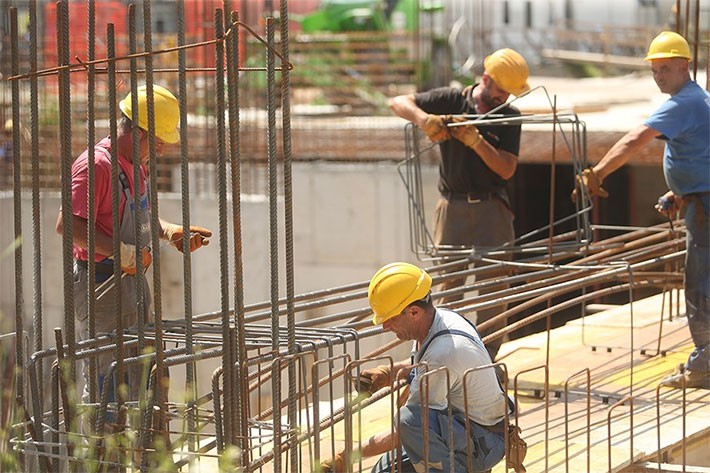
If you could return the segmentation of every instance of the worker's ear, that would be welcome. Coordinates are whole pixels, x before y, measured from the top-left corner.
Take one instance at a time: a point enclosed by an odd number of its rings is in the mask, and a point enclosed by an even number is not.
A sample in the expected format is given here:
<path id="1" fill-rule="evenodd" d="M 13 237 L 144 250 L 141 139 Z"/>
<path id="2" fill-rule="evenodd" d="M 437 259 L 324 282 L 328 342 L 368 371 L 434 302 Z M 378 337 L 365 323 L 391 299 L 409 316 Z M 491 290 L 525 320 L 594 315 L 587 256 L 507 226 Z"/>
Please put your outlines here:
<path id="1" fill-rule="evenodd" d="M 421 309 L 419 306 L 415 305 L 410 305 L 407 309 L 410 317 L 415 317 L 421 314 Z"/>

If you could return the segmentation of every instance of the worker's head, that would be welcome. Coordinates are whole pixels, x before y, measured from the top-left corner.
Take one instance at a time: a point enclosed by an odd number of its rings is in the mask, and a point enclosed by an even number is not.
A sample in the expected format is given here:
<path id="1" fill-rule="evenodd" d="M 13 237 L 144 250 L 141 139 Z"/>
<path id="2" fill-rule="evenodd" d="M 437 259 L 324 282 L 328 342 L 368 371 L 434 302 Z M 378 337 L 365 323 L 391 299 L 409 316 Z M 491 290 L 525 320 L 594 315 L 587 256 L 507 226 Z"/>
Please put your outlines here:
<path id="1" fill-rule="evenodd" d="M 650 62 L 654 78 L 661 92 L 673 95 L 678 92 L 687 81 L 690 80 L 689 67 L 689 63 L 692 59 L 689 46 L 686 40 L 680 35 L 674 32 L 664 31 L 654 38 L 650 45 L 645 60 Z"/>
<path id="2" fill-rule="evenodd" d="M 401 262 L 387 264 L 376 272 L 369 283 L 368 296 L 369 303 L 374 313 L 373 323 L 377 325 L 382 324 L 385 330 L 392 331 L 401 339 L 415 339 L 407 331 L 406 318 L 412 315 L 410 310 L 414 305 L 423 310 L 432 308 L 430 291 L 432 284 L 432 279 L 426 271 L 412 264 Z"/>
<path id="3" fill-rule="evenodd" d="M 496 51 L 485 58 L 484 63 L 485 72 L 482 79 L 484 88 L 482 98 L 490 108 L 494 108 L 505 102 L 511 94 L 519 97 L 530 89 L 527 81 L 529 73 L 527 62 L 518 52 L 508 48 L 504 48 Z"/>
<path id="4" fill-rule="evenodd" d="M 154 126 L 156 141 L 156 151 L 160 155 L 164 143 L 173 144 L 178 142 L 180 138 L 178 127 L 180 112 L 177 99 L 170 91 L 158 85 L 153 85 L 153 94 Z M 137 125 L 141 130 L 141 161 L 147 157 L 147 142 L 149 125 L 148 120 L 148 107 L 147 103 L 148 97 L 146 86 L 140 86 L 137 91 L 138 107 Z M 133 120 L 132 94 L 130 93 L 118 104 L 125 118 L 131 121 Z"/>

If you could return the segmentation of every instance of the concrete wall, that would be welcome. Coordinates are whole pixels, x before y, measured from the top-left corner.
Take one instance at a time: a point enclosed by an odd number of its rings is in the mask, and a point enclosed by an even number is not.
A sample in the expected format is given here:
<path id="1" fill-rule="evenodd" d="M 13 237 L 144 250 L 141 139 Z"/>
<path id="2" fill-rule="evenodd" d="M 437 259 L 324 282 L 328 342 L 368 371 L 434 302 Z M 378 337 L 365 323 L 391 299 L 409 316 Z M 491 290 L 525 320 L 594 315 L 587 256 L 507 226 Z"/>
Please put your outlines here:
<path id="1" fill-rule="evenodd" d="M 330 164 L 314 162 L 295 165 L 293 171 L 294 201 L 294 238 L 295 292 L 299 293 L 367 280 L 382 264 L 397 260 L 416 261 L 409 247 L 409 229 L 406 193 L 394 164 Z M 242 196 L 242 257 L 244 268 L 245 303 L 268 300 L 270 294 L 269 201 L 261 196 Z M 52 327 L 63 327 L 63 281 L 61 239 L 54 231 L 60 196 L 56 193 L 43 193 L 40 204 L 42 307 L 45 347 L 54 345 Z M 0 194 L 0 249 L 3 253 L 0 259 L 0 334 L 14 331 L 15 308 L 14 259 L 12 252 L 7 250 L 13 242 L 13 197 L 11 193 Z M 220 255 L 219 240 L 215 234 L 208 246 L 192 255 L 192 297 L 194 314 L 220 310 Z M 177 319 L 184 317 L 184 300 L 182 255 L 169 246 L 160 247 L 162 296 L 164 318 Z M 22 200 L 24 321 L 28 330 L 32 328 L 33 300 L 32 204 L 30 193 L 25 193 Z M 192 222 L 216 230 L 220 229 L 217 193 L 192 194 L 190 211 Z M 161 217 L 178 223 L 182 212 L 179 194 L 163 194 L 159 201 Z M 279 258 L 280 294 L 285 295 L 283 204 L 281 200 L 279 207 Z M 431 197 L 429 211 L 433 210 L 437 169 L 432 166 L 424 170 L 425 194 Z M 233 246 L 230 238 L 227 261 L 231 269 L 233 261 Z M 231 223 L 231 205 L 226 224 Z M 226 228 L 231 236 L 231 224 Z M 232 284 L 230 280 L 230 306 Z"/>

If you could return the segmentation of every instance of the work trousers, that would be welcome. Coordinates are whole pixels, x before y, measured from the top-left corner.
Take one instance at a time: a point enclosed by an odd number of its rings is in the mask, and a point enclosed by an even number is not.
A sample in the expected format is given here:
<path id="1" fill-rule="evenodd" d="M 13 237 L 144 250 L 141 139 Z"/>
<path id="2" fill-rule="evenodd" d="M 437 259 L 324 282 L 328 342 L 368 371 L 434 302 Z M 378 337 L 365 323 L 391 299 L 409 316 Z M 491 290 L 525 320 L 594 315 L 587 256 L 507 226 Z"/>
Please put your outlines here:
<path id="1" fill-rule="evenodd" d="M 120 279 L 121 291 L 121 319 L 123 328 L 136 327 L 138 319 L 138 312 L 136 290 L 136 280 L 143 281 L 145 298 L 144 309 L 144 319 L 147 323 L 150 319 L 149 307 L 151 300 L 150 292 L 145 278 L 136 278 L 132 276 L 126 276 Z M 87 271 L 85 267 L 75 264 L 74 271 L 74 292 L 75 318 L 77 322 L 77 340 L 85 340 L 89 338 L 87 293 Z M 115 285 L 98 299 L 95 301 L 94 310 L 95 331 L 97 335 L 115 333 L 118 327 L 115 297 L 119 285 Z M 125 370 L 124 381 L 127 385 L 127 400 L 137 400 L 140 383 L 142 367 L 137 364 Z M 115 350 L 109 350 L 95 357 L 97 367 L 98 387 L 100 391 L 108 368 L 116 358 Z M 82 399 L 84 403 L 89 403 L 89 382 L 90 378 L 88 358 L 84 358 L 82 365 L 83 390 Z M 109 390 L 109 403 L 116 400 L 112 380 L 107 380 L 111 382 L 105 387 Z M 124 357 L 138 355 L 137 348 L 130 351 L 126 350 Z"/>
<path id="2" fill-rule="evenodd" d="M 686 310 L 689 328 L 695 348 L 689 357 L 686 366 L 688 370 L 696 372 L 703 372 L 710 376 L 710 233 L 709 228 L 710 194 L 704 193 L 699 195 L 691 195 L 686 198 L 687 206 L 685 218 L 687 233 L 687 250 L 685 270 L 685 290 Z"/>
<path id="3" fill-rule="evenodd" d="M 514 239 L 513 214 L 503 200 L 497 197 L 473 203 L 463 199 L 448 199 L 441 197 L 435 211 L 435 224 L 434 241 L 437 246 L 448 245 L 469 246 L 478 251 L 488 250 L 512 243 Z M 499 306 L 477 311 L 474 322 L 479 325 L 506 310 L 507 306 Z M 482 338 L 507 326 L 507 320 L 499 320 L 491 326 L 480 331 Z M 486 343 L 486 348 L 494 361 L 503 339 L 502 337 Z M 440 289 L 445 290 L 461 286 L 466 284 L 466 277 L 448 280 L 441 284 Z M 442 304 L 453 302 L 462 298 L 462 294 L 444 298 L 438 302 Z M 490 290 L 482 289 L 478 291 L 479 296 L 508 288 L 503 285 Z M 487 274 L 486 279 L 506 275 L 504 270 L 497 274 Z M 474 267 L 482 267 L 486 263 L 474 263 Z M 451 269 L 455 271 L 465 269 L 465 267 Z M 497 257 L 507 261 L 510 257 Z"/>
<path id="4" fill-rule="evenodd" d="M 468 437 L 466 433 L 465 418 L 463 412 L 455 412 L 453 418 L 449 419 L 448 410 L 428 409 L 428 472 L 461 473 L 486 472 L 495 466 L 504 456 L 505 448 L 503 430 L 495 432 L 471 421 L 470 426 L 471 430 L 470 440 L 471 456 L 468 455 Z M 400 419 L 398 431 L 400 442 L 404 451 L 401 464 L 392 458 L 391 452 L 383 456 L 373 468 L 371 473 L 384 473 L 394 471 L 398 473 L 425 473 L 424 448 L 425 438 L 421 406 L 406 405 L 400 409 Z M 451 460 L 453 452 L 453 471 Z"/>

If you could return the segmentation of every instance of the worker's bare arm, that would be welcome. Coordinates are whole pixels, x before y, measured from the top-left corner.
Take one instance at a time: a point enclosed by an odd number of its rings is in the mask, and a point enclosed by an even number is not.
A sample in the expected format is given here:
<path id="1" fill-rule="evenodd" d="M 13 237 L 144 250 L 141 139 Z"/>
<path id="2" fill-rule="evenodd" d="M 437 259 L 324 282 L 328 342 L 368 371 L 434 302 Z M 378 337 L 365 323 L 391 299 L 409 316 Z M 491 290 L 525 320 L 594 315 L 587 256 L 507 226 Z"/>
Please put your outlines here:
<path id="1" fill-rule="evenodd" d="M 361 444 L 361 455 L 365 458 L 382 454 L 395 448 L 398 442 L 397 432 L 386 431 L 370 437 L 364 444 Z"/>
<path id="2" fill-rule="evenodd" d="M 428 119 L 428 114 L 416 105 L 414 95 L 410 94 L 408 95 L 401 95 L 389 99 L 389 107 L 392 112 L 398 116 L 407 120 L 422 128 Z"/>
<path id="3" fill-rule="evenodd" d="M 601 181 L 602 181 L 629 160 L 633 155 L 636 152 L 655 138 L 661 135 L 658 131 L 644 124 L 630 131 L 614 144 L 598 164 L 593 167 L 594 171 Z"/>
<path id="4" fill-rule="evenodd" d="M 72 236 L 73 244 L 81 248 L 88 249 L 88 221 L 80 216 L 72 215 Z M 113 242 L 112 237 L 102 232 L 97 230 L 94 235 L 95 249 L 96 253 L 106 256 L 113 254 Z M 63 213 L 61 210 L 58 215 L 56 226 L 57 233 L 63 235 Z"/>
<path id="5" fill-rule="evenodd" d="M 484 139 L 475 145 L 474 150 L 481 158 L 489 169 L 496 173 L 503 179 L 508 180 L 514 175 L 517 167 L 517 156 L 507 151 L 498 149 L 493 146 Z"/>

